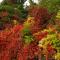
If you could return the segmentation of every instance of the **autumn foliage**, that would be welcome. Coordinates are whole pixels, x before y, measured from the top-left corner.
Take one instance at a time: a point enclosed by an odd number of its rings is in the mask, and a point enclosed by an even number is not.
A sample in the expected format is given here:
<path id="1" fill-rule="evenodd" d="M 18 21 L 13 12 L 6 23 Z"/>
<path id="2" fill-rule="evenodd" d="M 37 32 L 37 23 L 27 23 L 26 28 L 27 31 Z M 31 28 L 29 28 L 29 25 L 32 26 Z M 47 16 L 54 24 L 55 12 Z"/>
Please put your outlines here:
<path id="1" fill-rule="evenodd" d="M 14 17 L 10 17 L 14 20 L 12 20 L 13 24 L 9 23 L 5 25 L 7 26 L 3 29 L 1 30 L 0 31 L 0 60 L 36 60 L 34 59 L 38 60 L 42 60 L 45 56 L 45 60 L 60 59 L 59 57 L 60 55 L 59 56 L 60 52 L 60 30 L 59 32 L 56 26 L 57 25 L 54 25 L 50 23 L 49 22 L 51 18 L 51 16 L 50 12 L 47 10 L 48 9 L 40 6 L 33 5 L 35 6 L 30 7 L 32 6 L 29 7 L 28 12 L 28 16 L 25 21 L 24 19 L 24 21 L 23 24 L 21 21 L 17 21 L 19 20 L 15 18 L 19 16 L 15 15 L 12 16 Z M 7 11 L 1 12 L 2 16 L 0 16 L 0 17 L 5 16 L 9 15 L 8 14 Z M 10 24 L 12 25 L 10 26 L 9 24 Z"/>

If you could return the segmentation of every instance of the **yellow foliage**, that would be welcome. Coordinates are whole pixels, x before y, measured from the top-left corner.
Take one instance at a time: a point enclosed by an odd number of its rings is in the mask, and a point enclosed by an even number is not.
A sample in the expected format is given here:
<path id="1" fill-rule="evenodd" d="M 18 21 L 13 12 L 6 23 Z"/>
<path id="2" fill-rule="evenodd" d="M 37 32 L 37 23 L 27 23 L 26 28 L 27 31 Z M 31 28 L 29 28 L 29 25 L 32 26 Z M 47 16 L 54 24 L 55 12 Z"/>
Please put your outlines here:
<path id="1" fill-rule="evenodd" d="M 13 24 L 16 25 L 18 24 L 18 21 L 17 20 L 13 20 Z"/>
<path id="2" fill-rule="evenodd" d="M 41 32 L 40 31 L 38 32 L 33 34 L 33 36 L 39 35 Z"/>
<path id="3" fill-rule="evenodd" d="M 56 18 L 60 20 L 60 9 L 57 14 Z"/>
<path id="4" fill-rule="evenodd" d="M 24 25 L 25 28 L 29 28 L 31 26 L 35 23 L 34 20 L 34 18 L 32 17 L 28 17 L 26 21 L 25 21 L 23 25 Z"/>
<path id="5" fill-rule="evenodd" d="M 57 53 L 55 56 L 55 58 L 56 60 L 60 60 L 60 53 Z"/>

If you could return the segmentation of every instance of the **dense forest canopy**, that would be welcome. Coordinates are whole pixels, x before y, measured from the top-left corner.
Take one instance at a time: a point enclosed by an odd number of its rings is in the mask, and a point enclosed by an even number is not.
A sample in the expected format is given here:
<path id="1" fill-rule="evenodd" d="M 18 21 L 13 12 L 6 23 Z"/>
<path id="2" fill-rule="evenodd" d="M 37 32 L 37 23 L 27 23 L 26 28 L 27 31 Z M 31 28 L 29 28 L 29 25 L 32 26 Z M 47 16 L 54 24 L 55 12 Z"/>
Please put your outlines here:
<path id="1" fill-rule="evenodd" d="M 60 0 L 2 0 L 4 1 L 0 0 L 1 1 L 0 6 L 0 60 L 60 60 Z M 29 5 L 26 5 L 26 2 L 29 1 Z"/>

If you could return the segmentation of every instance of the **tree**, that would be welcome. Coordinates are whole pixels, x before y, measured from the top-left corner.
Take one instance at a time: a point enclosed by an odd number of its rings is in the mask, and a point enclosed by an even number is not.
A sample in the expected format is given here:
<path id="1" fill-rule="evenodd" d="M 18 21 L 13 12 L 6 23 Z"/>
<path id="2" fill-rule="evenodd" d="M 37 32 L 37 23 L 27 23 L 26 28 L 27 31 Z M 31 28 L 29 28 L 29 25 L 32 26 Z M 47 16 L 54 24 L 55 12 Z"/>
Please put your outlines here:
<path id="1" fill-rule="evenodd" d="M 1 17 L 0 21 L 2 21 L 2 25 L 1 26 L 5 23 L 11 23 L 13 19 L 14 20 L 18 20 L 20 22 L 24 20 L 27 16 L 27 10 L 23 8 L 25 7 L 23 5 L 26 0 L 3 0 L 3 1 L 0 5 L 0 19 Z M 7 16 L 5 12 L 7 12 L 8 15 Z M 2 16 L 3 14 L 4 16 Z M 2 12 L 2 15 L 1 14 Z M 6 15 L 4 15 L 4 14 L 5 14 Z M 3 22 L 4 22 L 4 23 L 3 24 Z"/>
<path id="2" fill-rule="evenodd" d="M 37 5 L 33 0 L 29 0 L 30 6 Z"/>
<path id="3" fill-rule="evenodd" d="M 22 3 L 23 5 L 26 0 L 5 0 L 2 2 L 5 2 L 9 4 L 10 3 L 15 4 L 19 4 Z"/>
<path id="4" fill-rule="evenodd" d="M 59 8 L 60 10 L 59 5 L 60 7 L 60 0 L 40 0 L 42 1 L 38 0 L 40 1 L 39 5 L 43 6 L 47 8 L 48 8 L 49 11 L 52 12 L 56 13 Z"/>
<path id="5" fill-rule="evenodd" d="M 48 9 L 48 10 L 51 14 L 52 15 L 51 18 L 50 23 L 55 24 L 55 20 L 57 12 L 60 8 L 59 5 L 60 7 L 60 0 L 38 0 L 40 1 L 39 6 L 42 6 Z"/>

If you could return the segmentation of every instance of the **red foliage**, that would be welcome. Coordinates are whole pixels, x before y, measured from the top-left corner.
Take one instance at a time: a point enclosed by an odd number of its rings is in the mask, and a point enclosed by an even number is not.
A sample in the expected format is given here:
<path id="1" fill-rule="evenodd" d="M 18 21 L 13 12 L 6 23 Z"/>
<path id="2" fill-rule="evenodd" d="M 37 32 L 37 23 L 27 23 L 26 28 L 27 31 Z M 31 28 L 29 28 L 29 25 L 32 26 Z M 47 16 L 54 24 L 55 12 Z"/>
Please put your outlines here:
<path id="1" fill-rule="evenodd" d="M 4 10 L 5 11 L 0 12 L 0 17 L 3 17 L 8 16 L 8 12 Z"/>
<path id="2" fill-rule="evenodd" d="M 46 8 L 34 6 L 35 7 L 30 7 L 29 11 L 29 15 L 33 17 L 34 17 L 35 23 L 31 28 L 32 33 L 33 32 L 36 32 L 46 27 L 48 23 L 49 19 L 50 21 L 51 15 Z"/>
<path id="3" fill-rule="evenodd" d="M 5 32 L 1 32 L 0 37 L 1 38 L 0 41 L 0 60 L 9 60 L 17 58 L 16 55 L 17 57 L 17 51 L 19 54 L 18 50 L 21 50 L 23 45 L 22 39 L 20 31 L 22 28 L 22 26 L 20 25 L 18 25 L 14 27 L 10 30 L 12 31 L 8 31 L 4 33 Z"/>
<path id="4" fill-rule="evenodd" d="M 23 60 L 27 60 L 28 59 L 33 60 L 36 54 L 38 55 L 38 51 L 39 49 L 38 45 L 36 41 L 33 41 L 30 45 L 24 46 L 22 50 L 18 55 L 18 59 L 21 60 L 19 59 Z"/>
<path id="5" fill-rule="evenodd" d="M 29 59 L 33 59 L 35 55 L 36 52 L 37 54 L 38 50 L 38 45 L 36 41 L 34 41 L 29 45 L 25 46 L 23 43 L 22 38 L 20 31 L 22 27 L 21 25 L 18 25 L 13 28 L 12 29 L 9 34 L 5 35 L 4 36 L 8 36 L 7 37 L 3 39 L 3 38 L 3 34 L 1 38 L 2 39 L 4 40 L 0 40 L 0 60 L 11 60 L 15 59 L 22 60 L 27 60 L 29 57 Z M 8 32 L 8 31 L 7 30 L 7 32 Z M 13 31 L 14 31 L 14 32 L 13 33 Z M 3 32 L 2 31 L 2 33 L 3 33 Z"/>
<path id="6" fill-rule="evenodd" d="M 14 27 L 13 30 L 14 32 L 21 31 L 23 29 L 23 25 L 18 25 Z"/>
<path id="7" fill-rule="evenodd" d="M 39 49 L 38 45 L 38 41 L 37 40 L 33 41 L 28 45 L 24 45 L 23 42 L 21 34 L 21 32 L 20 32 L 23 28 L 23 26 L 22 25 L 18 25 L 14 27 L 10 30 L 12 31 L 7 31 L 6 35 L 4 35 L 6 38 L 3 38 L 3 35 L 1 36 L 0 43 L 0 60 L 15 60 L 13 59 L 22 60 L 27 60 L 29 57 L 30 60 L 34 60 L 34 58 L 37 54 L 38 56 Z M 42 39 L 44 37 L 49 33 L 46 32 L 41 32 L 37 37 L 38 40 Z M 3 32 L 2 31 L 2 33 L 3 33 Z"/>
<path id="8" fill-rule="evenodd" d="M 46 32 L 41 32 L 38 34 L 34 35 L 36 40 L 40 41 L 41 39 L 47 36 L 48 32 L 44 31 Z"/>
<path id="9" fill-rule="evenodd" d="M 36 56 L 34 55 L 38 55 L 39 48 L 38 45 L 38 41 L 34 41 L 30 43 L 32 44 L 29 45 L 29 58 L 32 59 Z"/>
<path id="10" fill-rule="evenodd" d="M 41 25 L 45 20 L 45 22 L 51 18 L 50 14 L 46 8 L 34 6 L 35 7 L 30 8 L 29 13 L 31 16 L 35 17 L 36 23 L 38 21 Z"/>
<path id="11" fill-rule="evenodd" d="M 49 44 L 47 46 L 47 51 L 48 51 L 50 55 L 52 55 L 56 53 L 56 49 L 51 46 L 53 45 Z"/>

